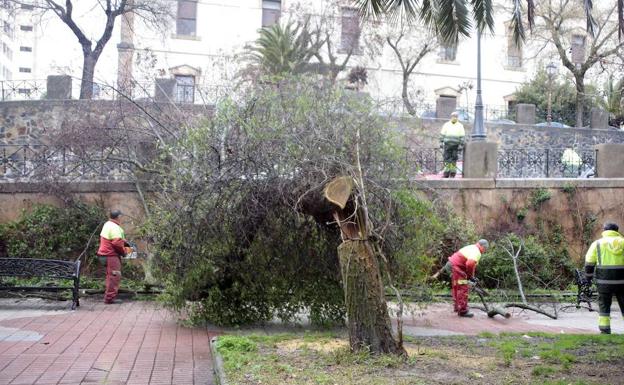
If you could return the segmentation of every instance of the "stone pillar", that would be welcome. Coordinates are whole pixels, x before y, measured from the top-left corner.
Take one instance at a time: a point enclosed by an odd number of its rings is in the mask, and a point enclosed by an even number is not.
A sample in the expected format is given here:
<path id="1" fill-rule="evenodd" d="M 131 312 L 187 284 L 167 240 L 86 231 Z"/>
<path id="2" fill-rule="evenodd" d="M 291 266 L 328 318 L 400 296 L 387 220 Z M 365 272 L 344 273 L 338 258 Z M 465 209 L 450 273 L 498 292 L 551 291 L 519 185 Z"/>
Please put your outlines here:
<path id="1" fill-rule="evenodd" d="M 65 100 L 71 99 L 72 87 L 72 80 L 70 76 L 64 75 L 51 75 L 47 77 L 46 99 Z"/>
<path id="2" fill-rule="evenodd" d="M 536 106 L 532 104 L 516 104 L 516 122 L 519 124 L 525 124 L 532 125 L 536 124 Z"/>
<path id="3" fill-rule="evenodd" d="M 155 90 L 154 101 L 161 103 L 170 103 L 175 102 L 175 98 L 176 80 L 168 78 L 157 78 L 155 81 Z"/>
<path id="4" fill-rule="evenodd" d="M 497 172 L 497 157 L 498 145 L 496 142 L 476 141 L 466 142 L 464 152 L 463 175 L 464 178 L 496 178 Z"/>
<path id="5" fill-rule="evenodd" d="M 594 146 L 596 152 L 596 156 L 595 177 L 606 178 L 624 178 L 624 144 L 602 144 Z"/>
<path id="6" fill-rule="evenodd" d="M 608 120 L 609 116 L 608 112 L 600 108 L 592 107 L 590 115 L 590 128 L 600 128 L 604 129 L 608 127 Z"/>
<path id="7" fill-rule="evenodd" d="M 117 46 L 118 52 L 118 62 L 117 85 L 119 92 L 129 97 L 133 97 L 133 81 L 134 37 L 134 18 L 135 16 L 133 12 L 125 13 L 121 16 L 121 24 L 120 31 L 121 37 L 120 42 Z M 129 0 L 127 4 L 128 7 L 133 6 L 134 0 Z"/>
<path id="8" fill-rule="evenodd" d="M 436 118 L 441 119 L 449 119 L 452 112 L 456 110 L 456 103 L 457 101 L 455 97 L 440 96 L 436 101 Z"/>

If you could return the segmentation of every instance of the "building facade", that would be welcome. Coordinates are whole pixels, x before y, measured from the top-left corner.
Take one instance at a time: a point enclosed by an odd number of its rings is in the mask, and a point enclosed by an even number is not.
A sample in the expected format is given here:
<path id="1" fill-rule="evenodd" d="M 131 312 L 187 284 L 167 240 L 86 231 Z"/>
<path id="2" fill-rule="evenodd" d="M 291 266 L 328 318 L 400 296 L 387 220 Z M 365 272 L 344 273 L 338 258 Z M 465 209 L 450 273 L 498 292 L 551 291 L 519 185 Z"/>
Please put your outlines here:
<path id="1" fill-rule="evenodd" d="M 330 33 L 334 55 L 340 64 L 348 56 L 346 70 L 339 73 L 338 82 L 345 78 L 349 69 L 360 65 L 368 70 L 368 83 L 364 90 L 374 98 L 388 103 L 401 113 L 402 72 L 395 55 L 387 44 L 380 44 L 379 23 L 361 22 L 350 1 L 314 0 L 171 0 L 174 20 L 158 29 L 148 28 L 138 16 L 125 15 L 117 22 L 113 36 L 97 64 L 95 82 L 115 85 L 136 95 L 153 93 L 154 78 L 170 78 L 176 80 L 175 100 L 179 102 L 211 102 L 235 81 L 246 64 L 246 49 L 258 36 L 258 29 L 277 23 L 287 23 L 311 14 L 313 22 L 321 22 Z M 435 50 L 426 56 L 415 69 L 410 79 L 409 91 L 420 110 L 426 112 L 438 96 L 456 97 L 458 106 L 469 109 L 475 99 L 477 63 L 476 54 L 476 38 L 474 34 L 453 46 L 437 44 Z M 524 52 L 529 48 L 518 48 L 512 42 L 508 27 L 509 11 L 501 8 L 496 10 L 495 34 L 486 34 L 482 40 L 483 103 L 504 109 L 511 100 L 511 96 L 519 85 L 531 77 L 540 63 Z M 27 43 L 12 43 L 13 61 L 10 77 L 3 74 L 4 79 L 44 78 L 50 74 L 69 74 L 79 79 L 82 57 L 80 47 L 72 33 L 53 14 L 42 19 L 40 28 L 33 27 L 32 53 Z M 87 31 L 93 26 L 92 36 L 97 39 L 98 21 L 103 16 L 85 3 L 79 22 Z M 432 39 L 421 35 L 418 39 Z M 26 61 L 30 54 L 34 61 Z"/>

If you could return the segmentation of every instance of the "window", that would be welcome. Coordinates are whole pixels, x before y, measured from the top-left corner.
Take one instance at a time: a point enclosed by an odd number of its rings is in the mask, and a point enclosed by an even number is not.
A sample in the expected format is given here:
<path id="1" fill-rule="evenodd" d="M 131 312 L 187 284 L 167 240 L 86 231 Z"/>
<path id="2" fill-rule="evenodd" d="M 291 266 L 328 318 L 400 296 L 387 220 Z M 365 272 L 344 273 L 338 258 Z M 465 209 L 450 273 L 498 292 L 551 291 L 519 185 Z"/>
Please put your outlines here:
<path id="1" fill-rule="evenodd" d="M 361 30 L 357 10 L 353 8 L 343 7 L 341 10 L 341 50 L 344 52 L 348 52 L 359 53 L 360 50 L 359 41 Z"/>
<path id="2" fill-rule="evenodd" d="M 192 36 L 196 36 L 197 8 L 197 1 L 187 0 L 178 0 L 178 6 L 176 24 L 176 35 Z"/>
<path id="3" fill-rule="evenodd" d="M 439 52 L 439 59 L 442 61 L 448 62 L 452 62 L 456 60 L 457 48 L 457 44 L 454 44 L 450 45 L 448 43 L 444 44 L 441 44 Z"/>
<path id="4" fill-rule="evenodd" d="M 20 67 L 19 70 L 20 73 L 31 73 L 31 68 L 24 67 Z"/>
<path id="5" fill-rule="evenodd" d="M 30 95 L 31 91 L 31 89 L 27 88 L 19 88 L 18 90 L 18 94 L 26 95 Z"/>
<path id="6" fill-rule="evenodd" d="M 33 5 L 25 4 L 21 4 L 20 7 L 21 9 L 26 10 L 33 10 L 34 8 L 34 6 Z"/>
<path id="7" fill-rule="evenodd" d="M 281 15 L 281 0 L 262 0 L 262 27 L 267 27 L 275 24 L 278 22 Z"/>
<path id="8" fill-rule="evenodd" d="M 2 51 L 5 56 L 10 60 L 12 60 L 13 56 L 13 52 L 10 47 L 6 43 L 2 42 Z"/>
<path id="9" fill-rule="evenodd" d="M 584 35 L 576 34 L 572 35 L 571 44 L 571 54 L 572 62 L 576 64 L 582 64 L 585 59 L 585 44 L 586 38 Z"/>
<path id="10" fill-rule="evenodd" d="M 176 101 L 179 103 L 194 103 L 195 77 L 188 75 L 175 75 L 176 85 Z"/>
<path id="11" fill-rule="evenodd" d="M 25 25 L 21 25 L 20 28 L 21 31 L 33 31 L 33 26 Z"/>
<path id="12" fill-rule="evenodd" d="M 20 46 L 20 51 L 23 52 L 32 52 L 32 47 L 22 46 Z"/>
<path id="13" fill-rule="evenodd" d="M 517 45 L 514 40 L 513 35 L 513 30 L 509 27 L 507 30 L 507 67 L 518 68 L 522 68 L 523 62 L 522 52 L 522 48 Z"/>
<path id="14" fill-rule="evenodd" d="M 9 22 L 5 21 L 4 20 L 3 26 L 3 30 L 9 37 L 13 37 L 14 35 L 14 29 L 12 25 Z"/>

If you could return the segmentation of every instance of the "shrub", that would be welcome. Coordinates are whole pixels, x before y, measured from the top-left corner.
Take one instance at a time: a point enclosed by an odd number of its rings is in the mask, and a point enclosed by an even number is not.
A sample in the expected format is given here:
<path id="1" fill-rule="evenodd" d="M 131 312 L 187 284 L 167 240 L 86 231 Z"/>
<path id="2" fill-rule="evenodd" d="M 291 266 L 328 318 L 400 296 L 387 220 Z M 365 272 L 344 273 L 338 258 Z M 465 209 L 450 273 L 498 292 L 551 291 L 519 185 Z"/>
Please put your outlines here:
<path id="1" fill-rule="evenodd" d="M 75 203 L 67 207 L 58 207 L 50 205 L 34 205 L 31 210 L 24 211 L 18 220 L 0 225 L 0 242 L 4 247 L 0 254 L 11 257 L 49 259 L 74 260 L 82 253 L 92 235 L 92 239 L 86 254 L 90 258 L 89 262 L 93 262 L 98 245 L 98 233 L 105 217 L 104 211 L 101 207 L 79 203 Z"/>
<path id="2" fill-rule="evenodd" d="M 478 274 L 484 284 L 488 287 L 496 288 L 513 289 L 518 288 L 511 258 L 505 249 L 509 249 L 509 241 L 511 241 L 516 251 L 522 242 L 522 250 L 518 259 L 519 270 L 524 287 L 528 289 L 544 288 L 557 289 L 567 288 L 572 280 L 573 267 L 568 252 L 558 239 L 556 235 L 545 241 L 535 236 L 528 236 L 521 242 L 520 238 L 513 234 L 509 234 L 495 242 L 482 259 L 479 265 Z"/>

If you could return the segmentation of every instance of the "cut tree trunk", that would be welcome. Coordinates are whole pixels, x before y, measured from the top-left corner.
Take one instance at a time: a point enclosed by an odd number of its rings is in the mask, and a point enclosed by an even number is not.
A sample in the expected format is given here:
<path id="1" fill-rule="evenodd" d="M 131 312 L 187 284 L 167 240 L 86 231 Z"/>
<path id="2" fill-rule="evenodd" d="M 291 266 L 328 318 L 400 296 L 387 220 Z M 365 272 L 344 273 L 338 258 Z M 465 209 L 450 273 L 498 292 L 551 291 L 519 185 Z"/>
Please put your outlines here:
<path id="1" fill-rule="evenodd" d="M 379 264 L 369 240 L 345 240 L 338 248 L 338 252 L 345 296 L 345 303 L 347 312 L 350 346 L 353 351 L 366 350 L 375 353 L 386 353 L 406 355 L 405 349 L 393 338 L 391 322 L 384 296 Z"/>

